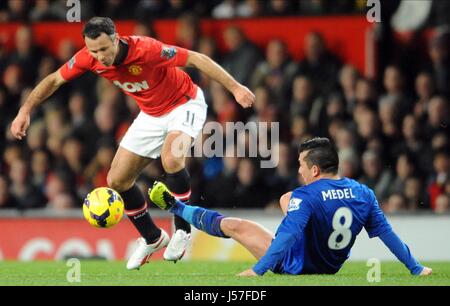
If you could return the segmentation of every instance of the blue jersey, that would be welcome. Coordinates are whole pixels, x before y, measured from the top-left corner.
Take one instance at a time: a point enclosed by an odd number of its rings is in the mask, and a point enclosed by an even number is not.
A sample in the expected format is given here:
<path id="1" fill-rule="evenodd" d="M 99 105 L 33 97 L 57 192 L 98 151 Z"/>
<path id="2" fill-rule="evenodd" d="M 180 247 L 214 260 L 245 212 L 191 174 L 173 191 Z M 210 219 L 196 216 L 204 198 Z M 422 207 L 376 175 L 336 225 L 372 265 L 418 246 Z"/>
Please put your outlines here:
<path id="1" fill-rule="evenodd" d="M 277 232 L 297 232 L 300 227 L 304 227 L 304 234 L 287 254 L 283 261 L 282 269 L 291 274 L 298 274 L 300 269 L 305 273 L 336 273 L 350 255 L 350 251 L 358 235 L 364 226 L 371 238 L 392 230 L 380 208 L 374 193 L 364 185 L 347 178 L 337 180 L 329 179 L 322 179 L 303 187 L 297 188 L 293 193 L 288 208 L 288 212 Z M 304 250 L 303 268 L 296 255 L 298 250 Z"/>
<path id="2" fill-rule="evenodd" d="M 338 271 L 349 256 L 356 237 L 364 227 L 371 238 L 393 231 L 380 208 L 374 193 L 366 186 L 348 178 L 336 179 L 321 179 L 310 184 L 294 190 L 289 203 L 287 214 L 278 229 L 276 235 L 277 244 L 270 247 L 267 253 L 254 268 L 256 273 L 263 274 L 268 268 L 275 272 L 292 274 L 309 273 L 333 274 Z M 280 245 L 289 246 L 284 248 Z"/>

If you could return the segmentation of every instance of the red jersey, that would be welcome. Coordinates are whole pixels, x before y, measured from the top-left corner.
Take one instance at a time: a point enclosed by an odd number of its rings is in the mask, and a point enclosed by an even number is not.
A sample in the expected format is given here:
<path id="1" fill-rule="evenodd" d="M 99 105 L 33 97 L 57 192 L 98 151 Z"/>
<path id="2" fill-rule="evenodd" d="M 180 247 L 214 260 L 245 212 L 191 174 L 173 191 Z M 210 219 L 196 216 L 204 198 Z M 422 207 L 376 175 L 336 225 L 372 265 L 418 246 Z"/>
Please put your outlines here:
<path id="1" fill-rule="evenodd" d="M 149 37 L 137 36 L 125 36 L 120 38 L 128 43 L 128 53 L 125 59 L 120 65 L 107 67 L 92 57 L 86 46 L 74 55 L 74 57 L 61 67 L 60 71 L 63 78 L 69 81 L 88 71 L 90 71 L 111 81 L 126 94 L 134 98 L 142 112 L 158 117 L 168 113 L 175 108 L 185 103 L 190 99 L 196 97 L 197 87 L 192 81 L 188 74 L 176 67 L 187 65 L 188 50 L 178 47 L 165 45 L 159 41 Z"/>

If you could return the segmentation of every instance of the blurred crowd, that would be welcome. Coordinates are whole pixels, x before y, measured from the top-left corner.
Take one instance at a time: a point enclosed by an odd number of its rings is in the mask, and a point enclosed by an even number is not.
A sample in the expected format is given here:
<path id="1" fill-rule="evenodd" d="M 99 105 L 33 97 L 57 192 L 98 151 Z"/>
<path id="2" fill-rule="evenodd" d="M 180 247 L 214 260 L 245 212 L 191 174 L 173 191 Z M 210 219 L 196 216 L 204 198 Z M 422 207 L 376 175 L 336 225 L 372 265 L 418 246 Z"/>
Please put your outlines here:
<path id="1" fill-rule="evenodd" d="M 107 16 L 115 20 L 126 19 L 133 19 L 143 21 L 148 21 L 155 18 L 177 18 L 186 13 L 195 13 L 198 17 L 227 18 L 243 18 L 269 16 L 312 15 L 361 13 L 366 10 L 366 0 L 209 0 L 205 1 L 195 0 L 100 0 L 93 1 L 80 0 L 81 8 L 81 18 L 85 20 L 97 15 Z M 12 22 L 17 21 L 21 22 L 54 21 L 65 21 L 68 6 L 73 7 L 73 5 L 68 5 L 68 0 L 6 0 L 0 2 L 0 22 Z"/>
<path id="2" fill-rule="evenodd" d="M 449 98 L 450 94 L 450 31 L 437 29 L 423 49 L 425 55 L 413 64 L 419 68 L 412 70 L 395 62 L 386 64 L 375 79 L 366 78 L 350 64 L 345 62 L 326 48 L 326 43 L 320 32 L 311 32 L 304 39 L 304 59 L 293 61 L 284 42 L 276 39 L 271 40 L 264 50 L 260 49 L 235 25 L 224 30 L 223 37 L 229 53 L 220 53 L 214 38 L 204 37 L 199 29 L 198 20 L 190 15 L 182 15 L 179 22 L 184 31 L 178 31 L 178 45 L 204 53 L 217 61 L 239 81 L 252 89 L 256 96 L 256 103 L 252 109 L 244 111 L 221 85 L 195 70 L 186 70 L 204 91 L 209 108 L 208 121 L 218 122 L 224 126 L 224 158 L 188 158 L 188 167 L 192 177 L 192 202 L 211 207 L 276 209 L 280 195 L 303 184 L 298 174 L 297 145 L 315 136 L 325 136 L 332 139 L 339 151 L 341 175 L 359 180 L 374 190 L 384 212 L 427 210 L 441 213 L 450 211 Z M 34 44 L 32 29 L 24 24 L 16 31 L 15 48 L 11 53 L 0 47 L 0 208 L 28 209 L 46 207 L 59 210 L 81 206 L 82 200 L 91 189 L 106 185 L 106 176 L 119 142 L 139 111 L 135 102 L 122 94 L 114 85 L 89 73 L 63 86 L 46 102 L 34 111 L 26 139 L 21 142 L 12 140 L 9 127 L 21 104 L 36 84 L 71 58 L 76 51 L 70 41 L 62 42 L 57 55 L 53 56 Z M 280 142 L 270 148 L 280 154 L 276 168 L 262 169 L 259 162 L 264 157 L 250 158 L 236 157 L 235 147 L 227 145 L 228 133 L 226 122 L 280 122 Z M 138 182 L 143 191 L 163 175 L 161 164 L 157 160 L 145 169 Z M 248 5 L 256 1 L 211 1 L 214 5 L 204 4 L 212 13 L 220 11 L 219 7 L 236 3 Z M 138 23 L 134 33 L 142 35 L 158 35 L 145 23 Z M 36 5 L 26 8 L 28 16 L 33 16 L 38 4 L 57 5 L 58 1 L 36 1 Z M 236 136 L 236 142 L 248 148 L 250 136 L 245 132 Z M 98 1 L 105 5 L 122 5 L 125 1 Z M 199 3 L 187 1 L 169 1 L 164 3 L 189 5 Z M 139 1 L 140 5 L 160 4 L 164 1 Z M 119 17 L 108 10 L 107 16 Z M 311 0 L 310 3 L 329 3 Z M 285 1 L 267 1 L 268 4 Z"/>

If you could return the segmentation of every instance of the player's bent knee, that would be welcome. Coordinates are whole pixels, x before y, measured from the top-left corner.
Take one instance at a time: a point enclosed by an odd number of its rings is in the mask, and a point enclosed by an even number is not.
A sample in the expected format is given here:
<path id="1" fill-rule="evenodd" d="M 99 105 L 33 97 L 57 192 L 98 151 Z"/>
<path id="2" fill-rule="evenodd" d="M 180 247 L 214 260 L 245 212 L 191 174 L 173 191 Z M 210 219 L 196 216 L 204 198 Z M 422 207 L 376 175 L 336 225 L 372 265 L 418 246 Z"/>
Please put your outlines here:
<path id="1" fill-rule="evenodd" d="M 163 167 L 166 172 L 171 173 L 177 172 L 184 168 L 185 167 L 184 162 L 184 157 L 176 158 L 178 157 L 168 156 L 164 156 L 163 158 L 162 156 L 162 161 Z"/>
<path id="2" fill-rule="evenodd" d="M 232 237 L 238 234 L 242 231 L 243 223 L 244 223 L 242 219 L 238 218 L 226 218 L 224 219 L 223 219 L 221 224 L 221 228 L 224 234 L 228 236 Z"/>
<path id="3" fill-rule="evenodd" d="M 117 191 L 118 192 L 122 192 L 127 190 L 131 188 L 134 182 L 130 182 L 126 180 L 124 180 L 118 177 L 118 176 L 111 172 L 109 172 L 107 176 L 107 181 L 108 187 Z"/>

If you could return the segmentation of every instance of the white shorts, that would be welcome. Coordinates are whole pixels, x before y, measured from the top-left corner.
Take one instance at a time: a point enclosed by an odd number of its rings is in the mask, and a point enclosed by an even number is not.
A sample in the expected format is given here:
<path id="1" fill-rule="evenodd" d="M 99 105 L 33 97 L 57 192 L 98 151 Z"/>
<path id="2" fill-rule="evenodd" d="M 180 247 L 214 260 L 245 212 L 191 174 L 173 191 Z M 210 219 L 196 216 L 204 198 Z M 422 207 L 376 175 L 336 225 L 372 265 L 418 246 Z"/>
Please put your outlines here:
<path id="1" fill-rule="evenodd" d="M 153 117 L 141 111 L 127 131 L 122 140 L 120 146 L 140 156 L 156 159 L 160 156 L 164 141 L 168 133 L 172 131 L 181 131 L 195 139 L 202 130 L 207 114 L 207 105 L 205 101 L 204 95 L 202 90 L 198 87 L 196 99 L 192 99 L 172 110 L 171 112 L 160 117 Z"/>

